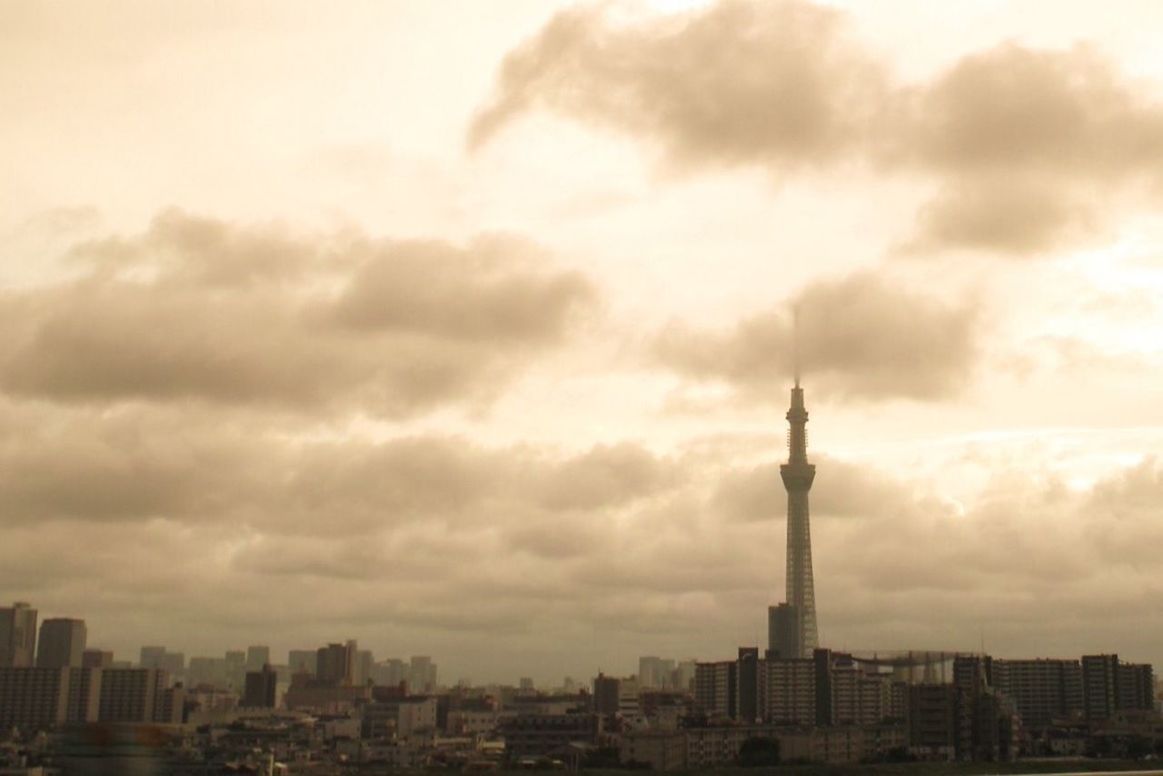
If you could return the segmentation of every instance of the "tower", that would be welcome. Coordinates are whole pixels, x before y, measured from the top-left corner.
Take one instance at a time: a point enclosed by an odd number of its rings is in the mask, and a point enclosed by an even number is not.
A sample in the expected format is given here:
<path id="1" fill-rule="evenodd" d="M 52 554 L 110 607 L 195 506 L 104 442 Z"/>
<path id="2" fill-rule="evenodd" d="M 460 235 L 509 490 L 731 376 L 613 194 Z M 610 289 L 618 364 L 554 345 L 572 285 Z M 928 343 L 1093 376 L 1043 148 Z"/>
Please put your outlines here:
<path id="1" fill-rule="evenodd" d="M 805 408 L 803 392 L 797 373 L 791 393 L 791 405 L 786 417 L 789 423 L 788 439 L 789 461 L 780 467 L 781 477 L 788 494 L 787 541 L 786 548 L 786 602 L 794 610 L 800 656 L 811 656 L 818 643 L 812 564 L 808 495 L 814 479 L 815 466 L 808 462 L 806 452 L 807 445 L 806 426 L 808 414 Z"/>

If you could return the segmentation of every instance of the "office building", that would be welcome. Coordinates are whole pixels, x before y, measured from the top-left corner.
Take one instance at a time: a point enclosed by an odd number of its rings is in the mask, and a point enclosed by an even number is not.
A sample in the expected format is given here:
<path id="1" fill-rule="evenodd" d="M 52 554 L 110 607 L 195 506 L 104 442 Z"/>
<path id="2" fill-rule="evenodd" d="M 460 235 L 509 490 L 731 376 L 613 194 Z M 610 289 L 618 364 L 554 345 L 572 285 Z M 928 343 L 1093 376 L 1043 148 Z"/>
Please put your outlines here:
<path id="1" fill-rule="evenodd" d="M 765 657 L 791 658 L 801 657 L 800 636 L 800 624 L 795 607 L 785 602 L 768 608 L 768 649 Z"/>
<path id="2" fill-rule="evenodd" d="M 61 618 L 48 618 L 41 623 L 37 655 L 37 666 L 47 668 L 82 667 L 87 635 L 85 622 L 79 619 Z"/>
<path id="3" fill-rule="evenodd" d="M 354 642 L 345 643 L 332 643 L 324 647 L 319 648 L 316 653 L 316 678 L 322 683 L 334 686 L 353 686 L 355 653 Z"/>
<path id="4" fill-rule="evenodd" d="M 620 679 L 599 673 L 593 682 L 593 701 L 595 713 L 607 716 L 611 716 L 617 713 L 620 699 Z"/>
<path id="5" fill-rule="evenodd" d="M 22 666 L 18 667 L 0 667 L 0 729 L 7 730 L 17 728 L 24 732 L 47 730 L 66 721 L 67 717 L 69 686 L 69 668 L 38 668 Z"/>
<path id="6" fill-rule="evenodd" d="M 249 708 L 274 708 L 276 703 L 277 687 L 277 672 L 267 663 L 258 671 L 251 671 L 246 673 L 242 706 Z"/>
<path id="7" fill-rule="evenodd" d="M 1083 713 L 1083 684 L 1080 660 L 1042 659 L 1020 660 L 994 659 L 993 664 L 993 685 L 1014 703 L 1024 727 L 1034 731 L 1046 729 L 1055 723 L 1080 718 Z"/>
<path id="8" fill-rule="evenodd" d="M 147 722 L 160 721 L 156 718 L 162 715 L 164 696 L 168 683 L 168 675 L 164 670 L 145 668 L 101 669 L 99 719 L 103 722 Z"/>
<path id="9" fill-rule="evenodd" d="M 28 603 L 16 602 L 10 607 L 0 608 L 0 667 L 30 667 L 34 666 L 37 631 L 37 610 L 32 608 Z"/>
<path id="10" fill-rule="evenodd" d="M 435 691 L 437 685 L 436 678 L 437 667 L 429 656 L 412 656 L 410 662 L 409 691 L 416 693 L 426 693 Z"/>
<path id="11" fill-rule="evenodd" d="M 292 674 L 305 673 L 315 676 L 317 672 L 317 650 L 290 650 L 288 654 L 288 666 Z"/>
<path id="12" fill-rule="evenodd" d="M 694 707 L 696 712 L 704 715 L 709 719 L 727 719 L 732 717 L 736 709 L 737 679 L 738 665 L 736 661 L 721 661 L 717 662 L 696 662 L 694 685 Z"/>

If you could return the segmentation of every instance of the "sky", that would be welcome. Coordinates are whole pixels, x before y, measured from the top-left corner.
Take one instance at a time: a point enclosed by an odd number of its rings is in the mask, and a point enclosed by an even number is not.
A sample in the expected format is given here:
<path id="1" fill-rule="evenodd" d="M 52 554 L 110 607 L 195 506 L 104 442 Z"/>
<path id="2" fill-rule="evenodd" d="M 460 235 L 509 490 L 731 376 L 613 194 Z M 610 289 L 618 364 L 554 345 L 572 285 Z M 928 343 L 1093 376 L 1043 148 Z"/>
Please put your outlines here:
<path id="1" fill-rule="evenodd" d="M 793 366 L 793 316 L 810 421 L 812 533 L 820 643 L 841 650 L 981 650 L 1003 657 L 1072 657 L 1101 651 L 1163 665 L 1163 465 L 1162 461 L 1163 273 L 1163 7 L 1150 0 L 1102 3 L 747 0 L 566 3 L 539 0 L 310 3 L 40 3 L 0 0 L 0 476 L 0 600 L 30 600 L 44 616 L 84 617 L 91 643 L 132 659 L 145 643 L 205 656 L 260 643 L 279 653 L 354 638 L 380 658 L 432 655 L 443 681 L 539 681 L 635 672 L 639 655 L 722 660 L 766 638 L 766 607 L 783 599 L 786 494 L 779 479 Z"/>

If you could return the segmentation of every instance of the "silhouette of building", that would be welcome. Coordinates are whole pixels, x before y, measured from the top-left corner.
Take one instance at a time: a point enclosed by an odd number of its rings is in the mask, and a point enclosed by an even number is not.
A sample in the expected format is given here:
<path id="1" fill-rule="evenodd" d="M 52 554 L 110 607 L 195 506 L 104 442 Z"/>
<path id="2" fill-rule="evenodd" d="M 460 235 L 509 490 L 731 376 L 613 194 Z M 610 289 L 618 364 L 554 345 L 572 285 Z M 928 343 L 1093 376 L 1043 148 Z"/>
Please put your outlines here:
<path id="1" fill-rule="evenodd" d="M 87 633 L 85 622 L 79 619 L 63 618 L 48 618 L 41 623 L 36 662 L 37 666 L 47 668 L 82 667 Z"/>
<path id="2" fill-rule="evenodd" d="M 288 654 L 288 665 L 292 674 L 301 673 L 307 673 L 314 677 L 317 672 L 317 650 L 290 650 Z"/>
<path id="3" fill-rule="evenodd" d="M 808 495 L 814 479 L 815 466 L 808 462 L 806 425 L 808 417 L 798 374 L 791 392 L 791 405 L 786 415 L 789 425 L 788 439 L 789 459 L 779 470 L 788 495 L 786 558 L 786 608 L 774 607 L 769 611 L 769 651 L 782 657 L 810 657 L 818 645 L 817 625 L 812 564 Z"/>
<path id="4" fill-rule="evenodd" d="M 602 715 L 611 716 L 617 713 L 619 704 L 621 679 L 599 673 L 593 682 L 593 701 L 595 713 Z"/>
<path id="5" fill-rule="evenodd" d="M 35 658 L 37 610 L 30 607 L 29 603 L 17 602 L 10 607 L 0 608 L 0 667 L 33 667 Z"/>
<path id="6" fill-rule="evenodd" d="M 318 649 L 316 655 L 316 677 L 320 683 L 336 686 L 349 686 L 353 685 L 355 654 L 355 642 L 350 641 L 345 644 L 341 643 L 333 643 Z"/>
<path id="7" fill-rule="evenodd" d="M 409 690 L 416 693 L 432 692 L 436 689 L 437 681 L 437 667 L 429 656 L 411 656 L 410 664 Z"/>
<path id="8" fill-rule="evenodd" d="M 277 673 L 269 664 L 265 664 L 259 671 L 251 671 L 246 673 L 242 706 L 249 708 L 274 708 L 276 703 L 277 685 Z"/>
<path id="9" fill-rule="evenodd" d="M 734 715 L 737 703 L 738 665 L 737 661 L 721 661 L 717 662 L 696 662 L 694 685 L 694 702 L 695 710 L 711 719 L 727 719 Z"/>
<path id="10" fill-rule="evenodd" d="M 1153 706 L 1153 670 L 1150 664 L 1129 664 L 1120 662 L 1117 654 L 1082 656 L 1082 669 L 1084 714 L 1088 721 L 1097 721 L 1109 719 L 1118 711 L 1133 710 L 1151 710 Z"/>
<path id="11" fill-rule="evenodd" d="M 742 722 L 750 724 L 759 720 L 762 712 L 759 699 L 760 678 L 759 671 L 760 663 L 758 647 L 739 647 L 736 668 L 737 686 L 733 718 Z"/>
<path id="12" fill-rule="evenodd" d="M 1083 710 L 1083 688 L 1081 664 L 1079 660 L 1047 659 L 993 659 L 993 683 L 1004 695 L 1012 700 L 1025 728 L 1036 731 L 1050 727 L 1055 722 L 1081 717 Z"/>

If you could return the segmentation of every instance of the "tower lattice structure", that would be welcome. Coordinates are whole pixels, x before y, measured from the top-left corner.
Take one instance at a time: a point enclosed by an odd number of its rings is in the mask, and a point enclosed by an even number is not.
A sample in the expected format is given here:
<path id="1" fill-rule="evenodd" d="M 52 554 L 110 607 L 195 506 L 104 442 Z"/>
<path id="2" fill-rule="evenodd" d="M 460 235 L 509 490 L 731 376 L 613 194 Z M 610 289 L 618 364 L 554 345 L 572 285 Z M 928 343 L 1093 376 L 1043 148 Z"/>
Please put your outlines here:
<path id="1" fill-rule="evenodd" d="M 798 628 L 798 643 L 801 656 L 810 656 L 818 644 L 818 639 L 812 563 L 809 508 L 809 493 L 815 476 L 815 466 L 808 462 L 806 426 L 808 414 L 805 408 L 803 391 L 797 378 L 791 392 L 791 405 L 786 417 L 789 423 L 788 439 L 789 461 L 780 467 L 781 475 L 788 497 L 786 560 L 786 600 L 796 613 Z"/>

